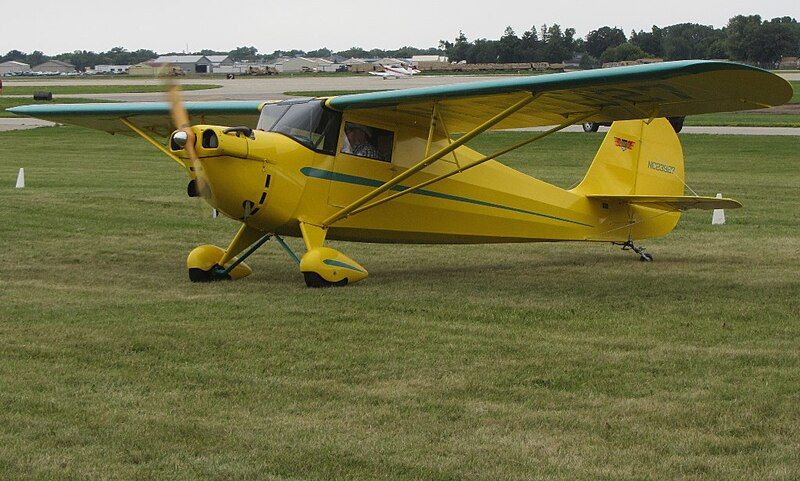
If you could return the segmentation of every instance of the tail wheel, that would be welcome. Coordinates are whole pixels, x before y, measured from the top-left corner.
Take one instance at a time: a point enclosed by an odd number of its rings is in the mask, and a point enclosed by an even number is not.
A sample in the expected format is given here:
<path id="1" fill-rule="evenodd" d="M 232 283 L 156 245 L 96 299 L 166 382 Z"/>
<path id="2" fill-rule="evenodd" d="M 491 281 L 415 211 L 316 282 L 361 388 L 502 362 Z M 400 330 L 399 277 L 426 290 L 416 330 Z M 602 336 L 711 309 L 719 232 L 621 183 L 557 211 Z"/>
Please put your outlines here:
<path id="1" fill-rule="evenodd" d="M 599 124 L 597 123 L 591 122 L 587 122 L 582 125 L 584 132 L 588 133 L 593 132 L 597 132 L 599 129 Z"/>
<path id="2" fill-rule="evenodd" d="M 676 133 L 680 133 L 683 127 L 685 119 L 685 117 L 671 117 L 667 119 L 669 121 Z"/>

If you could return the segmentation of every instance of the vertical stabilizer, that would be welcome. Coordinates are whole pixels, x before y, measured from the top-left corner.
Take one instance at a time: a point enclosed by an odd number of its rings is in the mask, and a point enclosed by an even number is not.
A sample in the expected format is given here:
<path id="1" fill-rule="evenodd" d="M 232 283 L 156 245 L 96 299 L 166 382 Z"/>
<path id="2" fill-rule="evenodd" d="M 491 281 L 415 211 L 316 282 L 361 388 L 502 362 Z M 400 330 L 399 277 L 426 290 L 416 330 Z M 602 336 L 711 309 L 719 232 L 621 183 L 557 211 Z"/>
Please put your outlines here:
<path id="1" fill-rule="evenodd" d="M 574 191 L 586 195 L 663 195 L 678 196 L 684 194 L 684 158 L 682 148 L 676 133 L 670 123 L 665 119 L 656 119 L 648 124 L 644 121 L 638 120 L 615 122 L 607 134 L 586 175 Z"/>

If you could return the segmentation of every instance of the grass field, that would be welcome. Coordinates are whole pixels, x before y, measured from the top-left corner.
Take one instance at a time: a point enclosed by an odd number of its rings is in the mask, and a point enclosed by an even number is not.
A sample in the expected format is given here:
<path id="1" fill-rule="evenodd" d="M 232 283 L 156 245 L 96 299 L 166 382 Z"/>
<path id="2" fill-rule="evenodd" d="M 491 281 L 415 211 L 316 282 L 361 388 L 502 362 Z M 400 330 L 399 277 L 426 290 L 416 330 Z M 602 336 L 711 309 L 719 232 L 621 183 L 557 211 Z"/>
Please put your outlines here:
<path id="1" fill-rule="evenodd" d="M 251 479 L 282 480 L 765 479 L 800 479 L 800 230 L 798 138 L 683 135 L 689 184 L 703 194 L 724 193 L 742 201 L 746 208 L 728 212 L 728 225 L 710 226 L 710 212 L 688 212 L 672 235 L 646 243 L 656 262 L 640 263 L 635 256 L 605 244 L 547 244 L 480 246 L 392 246 L 334 243 L 369 269 L 372 277 L 357 285 L 331 290 L 308 290 L 284 253 L 271 243 L 250 259 L 255 275 L 238 283 L 189 284 L 184 268 L 185 255 L 199 243 L 226 245 L 236 228 L 232 220 L 211 220 L 209 208 L 185 196 L 186 175 L 142 141 L 67 127 L 0 133 L 0 240 L 0 479 Z M 581 177 L 602 137 L 596 134 L 559 134 L 508 156 L 506 163 L 566 187 Z M 521 138 L 521 133 L 497 133 L 472 144 L 485 152 Z M 18 168 L 26 167 L 28 187 L 12 189 Z"/>
<path id="2" fill-rule="evenodd" d="M 697 115 L 686 117 L 685 125 L 690 126 L 741 126 L 764 127 L 800 127 L 800 114 L 779 114 L 765 113 L 742 112 L 738 113 L 720 113 Z"/>
<path id="3" fill-rule="evenodd" d="M 104 94 L 127 93 L 143 93 L 166 92 L 170 86 L 164 84 L 142 85 L 67 85 L 35 86 L 19 85 L 7 86 L 3 88 L 3 95 L 32 95 L 37 92 L 50 92 L 55 95 L 60 94 Z M 212 89 L 221 87 L 221 85 L 205 84 L 182 84 L 181 89 L 186 91 L 203 90 Z"/>

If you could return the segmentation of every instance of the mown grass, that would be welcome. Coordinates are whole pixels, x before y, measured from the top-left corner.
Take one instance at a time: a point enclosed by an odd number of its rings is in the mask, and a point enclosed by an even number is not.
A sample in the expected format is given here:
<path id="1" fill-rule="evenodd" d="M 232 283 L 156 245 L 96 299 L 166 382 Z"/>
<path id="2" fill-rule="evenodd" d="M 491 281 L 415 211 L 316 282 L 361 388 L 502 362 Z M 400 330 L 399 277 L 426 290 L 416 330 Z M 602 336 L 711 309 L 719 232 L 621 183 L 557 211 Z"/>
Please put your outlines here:
<path id="1" fill-rule="evenodd" d="M 163 84 L 141 85 L 118 85 L 56 85 L 38 86 L 16 85 L 5 86 L 3 89 L 3 95 L 32 95 L 37 92 L 50 92 L 54 94 L 105 94 L 128 93 L 145 93 L 166 92 L 170 86 Z M 188 91 L 213 89 L 222 87 L 221 85 L 205 84 L 182 84 L 180 89 Z"/>
<path id="2" fill-rule="evenodd" d="M 730 126 L 753 127 L 800 127 L 800 114 L 780 114 L 748 112 L 741 112 L 737 113 L 716 113 L 690 116 L 686 118 L 685 125 L 690 126 Z"/>
<path id="3" fill-rule="evenodd" d="M 0 134 L 0 240 L 0 479 L 199 479 L 350 480 L 397 479 L 457 480 L 588 479 L 797 479 L 800 475 L 800 325 L 796 322 L 800 296 L 800 206 L 795 202 L 800 173 L 796 138 L 683 135 L 690 185 L 703 194 L 722 192 L 742 201 L 746 208 L 728 212 L 728 225 L 711 227 L 709 212 L 688 212 L 673 235 L 645 243 L 657 261 L 647 265 L 607 244 L 548 244 L 480 246 L 393 246 L 334 243 L 372 271 L 366 282 L 340 289 L 309 290 L 283 252 L 270 243 L 249 260 L 256 274 L 240 282 L 195 285 L 186 280 L 184 257 L 198 243 L 226 244 L 236 229 L 232 221 L 210 218 L 209 208 L 185 196 L 186 175 L 149 146 L 133 139 L 64 127 Z M 602 136 L 559 134 L 506 157 L 506 163 L 563 186 L 580 179 Z M 520 139 L 521 133 L 496 133 L 473 145 L 487 152 Z M 26 167 L 26 189 L 12 189 L 18 168 Z"/>

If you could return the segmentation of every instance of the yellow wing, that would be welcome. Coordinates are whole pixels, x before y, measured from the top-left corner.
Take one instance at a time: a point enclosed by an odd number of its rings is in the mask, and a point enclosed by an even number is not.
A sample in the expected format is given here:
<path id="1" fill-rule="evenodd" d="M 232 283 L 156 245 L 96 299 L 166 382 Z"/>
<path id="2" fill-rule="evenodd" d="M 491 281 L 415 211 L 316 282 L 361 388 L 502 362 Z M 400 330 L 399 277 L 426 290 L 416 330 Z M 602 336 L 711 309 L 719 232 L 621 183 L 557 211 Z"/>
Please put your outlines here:
<path id="1" fill-rule="evenodd" d="M 781 77 L 764 70 L 735 63 L 712 61 L 682 61 L 655 64 L 523 77 L 514 77 L 491 81 L 340 96 L 326 100 L 329 107 L 341 111 L 359 109 L 390 110 L 408 122 L 427 122 L 434 101 L 443 120 L 451 132 L 464 132 L 527 96 L 536 95 L 535 101 L 491 128 L 501 129 L 556 125 L 574 117 L 591 113 L 586 122 L 610 122 L 618 120 L 643 119 L 763 108 L 784 104 L 792 97 L 792 86 Z"/>

